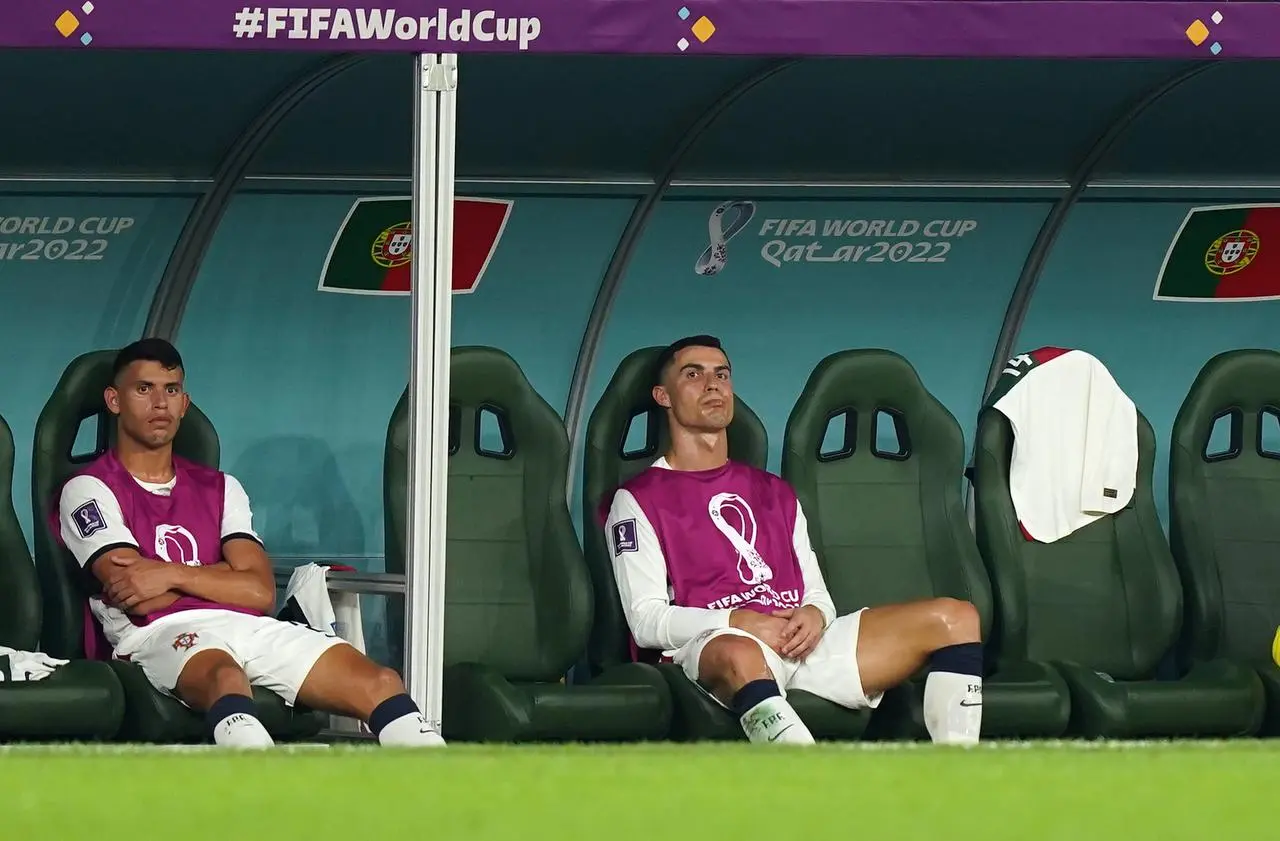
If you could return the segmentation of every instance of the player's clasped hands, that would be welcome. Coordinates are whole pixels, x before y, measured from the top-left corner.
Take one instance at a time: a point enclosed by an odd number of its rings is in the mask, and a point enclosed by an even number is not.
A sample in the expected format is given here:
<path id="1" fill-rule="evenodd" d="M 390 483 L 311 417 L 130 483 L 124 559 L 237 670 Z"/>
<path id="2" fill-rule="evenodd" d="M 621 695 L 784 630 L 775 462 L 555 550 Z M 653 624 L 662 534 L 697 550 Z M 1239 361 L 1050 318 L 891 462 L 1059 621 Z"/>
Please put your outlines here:
<path id="1" fill-rule="evenodd" d="M 745 615 L 738 626 L 769 646 L 780 655 L 790 660 L 802 660 L 816 648 L 824 632 L 824 622 L 821 612 L 813 606 L 805 606 L 801 608 L 778 610 L 769 615 L 752 611 L 741 611 Z"/>
<path id="2" fill-rule="evenodd" d="M 787 659 L 802 660 L 816 648 L 824 632 L 824 620 L 820 611 L 811 605 L 798 608 L 774 611 L 772 615 L 787 621 L 780 634 L 782 645 L 778 652 Z"/>

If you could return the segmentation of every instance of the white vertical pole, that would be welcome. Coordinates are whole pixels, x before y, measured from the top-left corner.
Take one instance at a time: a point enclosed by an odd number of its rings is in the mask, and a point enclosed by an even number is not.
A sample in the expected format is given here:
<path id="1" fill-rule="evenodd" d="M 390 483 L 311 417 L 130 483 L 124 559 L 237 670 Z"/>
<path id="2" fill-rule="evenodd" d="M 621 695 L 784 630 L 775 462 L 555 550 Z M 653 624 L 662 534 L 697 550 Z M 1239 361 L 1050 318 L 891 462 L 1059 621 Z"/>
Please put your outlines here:
<path id="1" fill-rule="evenodd" d="M 456 119 L 457 55 L 422 54 L 415 57 L 414 151 L 413 156 L 411 297 L 412 327 L 409 397 L 409 449 L 404 671 L 407 689 L 427 720 L 439 728 L 442 720 L 443 616 L 445 583 L 452 262 Z"/>

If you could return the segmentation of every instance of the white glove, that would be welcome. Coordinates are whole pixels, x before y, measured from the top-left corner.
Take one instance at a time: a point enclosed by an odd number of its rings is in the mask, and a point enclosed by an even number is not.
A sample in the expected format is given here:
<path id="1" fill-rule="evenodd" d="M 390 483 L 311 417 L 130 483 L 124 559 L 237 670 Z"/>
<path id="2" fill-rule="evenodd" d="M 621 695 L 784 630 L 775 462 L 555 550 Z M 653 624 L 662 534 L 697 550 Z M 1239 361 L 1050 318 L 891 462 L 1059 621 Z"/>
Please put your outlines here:
<path id="1" fill-rule="evenodd" d="M 68 660 L 54 658 L 42 652 L 28 652 L 0 646 L 0 682 L 38 681 L 50 675 L 58 666 L 68 664 Z"/>

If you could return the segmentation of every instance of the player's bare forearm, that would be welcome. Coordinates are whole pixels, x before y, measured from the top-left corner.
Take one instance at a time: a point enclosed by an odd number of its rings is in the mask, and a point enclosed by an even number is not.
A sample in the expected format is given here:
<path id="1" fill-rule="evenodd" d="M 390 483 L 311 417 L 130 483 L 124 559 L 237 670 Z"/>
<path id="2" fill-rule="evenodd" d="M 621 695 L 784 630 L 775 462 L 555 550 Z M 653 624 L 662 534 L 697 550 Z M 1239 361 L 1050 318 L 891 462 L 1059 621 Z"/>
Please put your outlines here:
<path id="1" fill-rule="evenodd" d="M 203 566 L 179 566 L 175 575 L 176 589 L 185 594 L 213 602 L 265 613 L 269 613 L 275 604 L 274 579 L 266 578 L 257 570 L 237 570 L 224 563 Z"/>
<path id="2" fill-rule="evenodd" d="M 129 614 L 143 616 L 169 607 L 181 597 L 180 593 L 174 591 L 170 591 L 161 595 L 140 603 L 124 612 Z"/>

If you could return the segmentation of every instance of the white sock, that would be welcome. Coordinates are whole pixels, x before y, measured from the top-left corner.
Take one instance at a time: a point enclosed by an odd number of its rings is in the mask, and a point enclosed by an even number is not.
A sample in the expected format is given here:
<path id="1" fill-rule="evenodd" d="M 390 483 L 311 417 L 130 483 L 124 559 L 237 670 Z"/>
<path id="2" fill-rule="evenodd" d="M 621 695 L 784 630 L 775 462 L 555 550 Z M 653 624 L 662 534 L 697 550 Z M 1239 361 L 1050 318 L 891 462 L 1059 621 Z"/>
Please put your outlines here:
<path id="1" fill-rule="evenodd" d="M 926 726 L 932 741 L 939 744 L 951 744 L 972 745 L 979 741 L 982 716 L 982 678 L 978 676 L 941 671 L 934 671 L 927 676 L 923 701 L 923 709 Z"/>
<path id="2" fill-rule="evenodd" d="M 266 729 L 256 717 L 248 713 L 236 712 L 220 720 L 213 728 L 213 735 L 215 743 L 221 746 L 241 748 L 260 748 L 274 746 L 274 741 Z"/>
<path id="3" fill-rule="evenodd" d="M 376 734 L 380 744 L 384 746 L 437 747 L 446 745 L 444 739 L 422 716 L 417 706 L 407 694 L 401 694 L 386 700 L 379 705 L 370 716 L 370 729 Z"/>
<path id="4" fill-rule="evenodd" d="M 380 744 L 386 746 L 445 746 L 445 741 L 426 721 L 420 713 L 412 713 L 400 717 L 385 725 L 378 734 Z"/>
<path id="5" fill-rule="evenodd" d="M 252 698 L 242 695 L 230 694 L 222 697 L 214 702 L 206 713 L 206 721 L 211 730 L 214 743 L 220 746 L 243 748 L 262 748 L 274 746 L 274 741 L 256 716 L 256 708 Z"/>
<path id="6" fill-rule="evenodd" d="M 788 702 L 782 696 L 774 696 L 765 699 L 749 709 L 739 720 L 750 742 L 757 743 L 814 744 L 815 740 L 809 730 Z"/>

